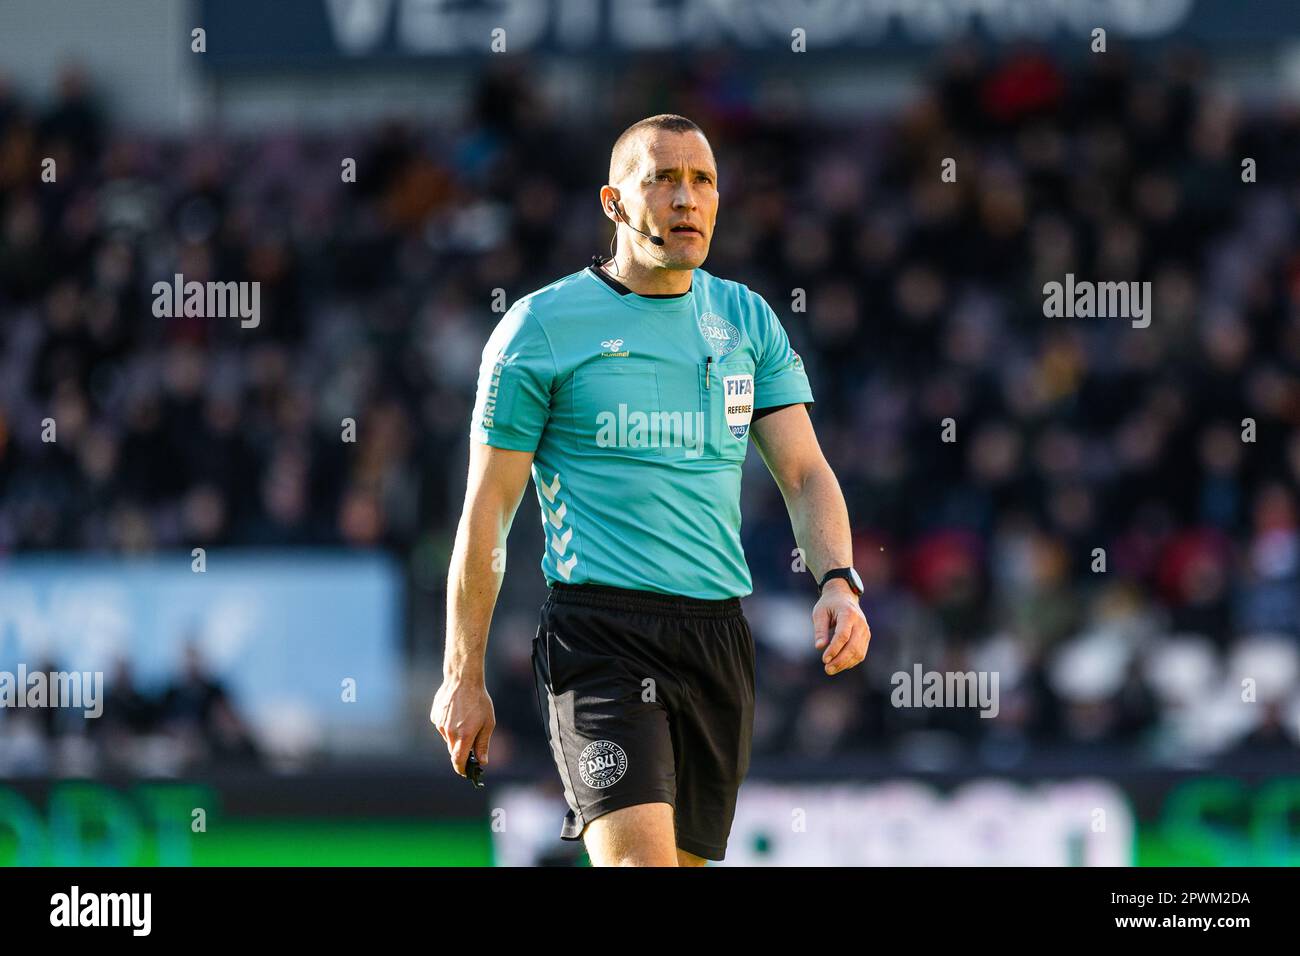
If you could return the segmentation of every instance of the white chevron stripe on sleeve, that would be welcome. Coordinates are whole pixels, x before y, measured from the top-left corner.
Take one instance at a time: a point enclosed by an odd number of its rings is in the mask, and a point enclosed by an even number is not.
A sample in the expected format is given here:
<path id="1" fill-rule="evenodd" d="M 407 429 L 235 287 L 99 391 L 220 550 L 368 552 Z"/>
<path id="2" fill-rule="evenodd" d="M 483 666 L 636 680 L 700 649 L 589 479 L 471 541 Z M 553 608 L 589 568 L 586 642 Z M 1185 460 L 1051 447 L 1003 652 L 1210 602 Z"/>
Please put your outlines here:
<path id="1" fill-rule="evenodd" d="M 550 485 L 545 484 L 540 479 L 540 474 L 538 483 L 539 489 L 547 502 L 553 503 L 558 492 L 561 484 L 559 476 L 557 471 Z"/>
<path id="2" fill-rule="evenodd" d="M 568 528 L 561 535 L 552 536 L 551 541 L 552 548 L 561 556 L 565 555 L 567 551 L 567 547 L 573 533 L 573 528 Z"/>

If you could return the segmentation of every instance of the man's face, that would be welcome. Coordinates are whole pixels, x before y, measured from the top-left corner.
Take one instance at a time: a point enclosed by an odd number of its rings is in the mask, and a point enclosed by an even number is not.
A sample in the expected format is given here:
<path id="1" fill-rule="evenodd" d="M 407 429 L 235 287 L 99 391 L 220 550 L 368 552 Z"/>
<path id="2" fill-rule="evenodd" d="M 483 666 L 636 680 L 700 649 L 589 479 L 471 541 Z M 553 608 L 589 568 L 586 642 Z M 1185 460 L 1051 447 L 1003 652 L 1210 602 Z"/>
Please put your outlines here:
<path id="1" fill-rule="evenodd" d="M 717 173 L 711 149 L 703 136 L 694 132 L 653 131 L 643 134 L 638 162 L 619 184 L 621 205 L 631 223 L 646 232 L 663 238 L 664 246 L 656 246 L 633 236 L 634 249 L 639 249 L 638 256 L 648 256 L 658 268 L 692 269 L 701 265 L 707 256 L 714 228 L 718 206 Z"/>

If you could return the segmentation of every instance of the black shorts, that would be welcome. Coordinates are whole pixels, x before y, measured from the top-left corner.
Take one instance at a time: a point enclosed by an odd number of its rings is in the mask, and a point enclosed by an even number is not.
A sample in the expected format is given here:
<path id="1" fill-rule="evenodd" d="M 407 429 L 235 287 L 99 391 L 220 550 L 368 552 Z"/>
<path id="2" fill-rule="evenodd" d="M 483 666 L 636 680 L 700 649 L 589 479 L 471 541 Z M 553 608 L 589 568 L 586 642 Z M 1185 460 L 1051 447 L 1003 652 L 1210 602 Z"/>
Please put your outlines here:
<path id="1" fill-rule="evenodd" d="M 750 764 L 755 680 L 753 639 L 738 598 L 708 601 L 593 585 L 555 585 L 541 611 L 541 624 L 533 641 L 532 656 L 540 715 L 563 783 L 568 809 L 561 831 L 562 839 L 579 840 L 586 824 L 610 811 L 642 803 L 663 802 L 673 806 L 678 848 L 710 860 L 723 860 L 735 811 L 737 792 Z"/>

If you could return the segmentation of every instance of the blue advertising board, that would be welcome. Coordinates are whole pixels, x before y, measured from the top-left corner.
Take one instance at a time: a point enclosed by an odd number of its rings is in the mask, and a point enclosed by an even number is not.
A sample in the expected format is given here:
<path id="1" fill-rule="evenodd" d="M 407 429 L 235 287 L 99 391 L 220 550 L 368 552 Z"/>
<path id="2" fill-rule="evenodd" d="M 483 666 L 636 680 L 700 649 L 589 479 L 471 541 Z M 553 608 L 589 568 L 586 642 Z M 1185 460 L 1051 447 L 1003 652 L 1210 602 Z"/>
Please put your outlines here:
<path id="1" fill-rule="evenodd" d="M 1276 44 L 1300 35 L 1300 5 L 1291 0 L 1251 0 L 1247 17 L 1239 0 L 800 0 L 275 0 L 200 0 L 200 22 L 207 34 L 203 65 L 216 69 L 285 69 L 370 64 L 418 66 L 439 59 L 526 53 L 595 56 L 624 56 L 645 53 L 682 53 L 721 48 L 739 54 L 789 52 L 800 42 L 809 53 L 924 53 L 967 36 L 995 42 L 1037 41 L 1087 52 L 1093 29 L 1104 28 L 1112 42 L 1194 43 L 1223 48 Z"/>
<path id="2" fill-rule="evenodd" d="M 286 717 L 308 723 L 325 738 L 375 736 L 391 729 L 400 709 L 402 578 L 394 562 L 383 555 L 285 551 L 208 551 L 203 572 L 194 571 L 189 553 L 164 554 L 146 559 L 115 559 L 41 555 L 25 556 L 0 563 L 0 672 L 52 667 L 62 671 L 101 672 L 110 677 L 119 658 L 128 661 L 140 686 L 157 688 L 180 673 L 187 645 L 192 645 L 255 726 Z"/>

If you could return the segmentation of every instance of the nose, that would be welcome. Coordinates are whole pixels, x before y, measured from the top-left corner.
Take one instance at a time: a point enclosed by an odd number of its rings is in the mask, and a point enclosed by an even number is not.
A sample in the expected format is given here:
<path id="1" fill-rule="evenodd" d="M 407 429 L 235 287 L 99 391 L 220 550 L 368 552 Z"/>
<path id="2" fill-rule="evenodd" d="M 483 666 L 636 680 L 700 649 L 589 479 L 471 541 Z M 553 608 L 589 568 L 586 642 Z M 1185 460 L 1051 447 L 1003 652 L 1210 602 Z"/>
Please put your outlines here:
<path id="1" fill-rule="evenodd" d="M 689 183 L 682 182 L 674 196 L 673 209 L 695 209 L 697 205 Z"/>

